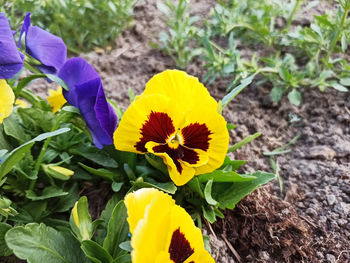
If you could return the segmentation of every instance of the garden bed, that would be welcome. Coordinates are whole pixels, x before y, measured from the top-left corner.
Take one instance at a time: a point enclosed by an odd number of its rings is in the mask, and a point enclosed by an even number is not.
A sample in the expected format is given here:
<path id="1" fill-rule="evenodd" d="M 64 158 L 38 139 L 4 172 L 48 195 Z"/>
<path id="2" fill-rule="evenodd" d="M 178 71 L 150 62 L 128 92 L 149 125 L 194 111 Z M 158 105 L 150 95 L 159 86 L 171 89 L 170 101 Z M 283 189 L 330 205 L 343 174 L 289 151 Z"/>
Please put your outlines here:
<path id="1" fill-rule="evenodd" d="M 232 144 L 253 133 L 261 132 L 262 136 L 234 153 L 234 158 L 248 160 L 242 171 L 264 170 L 272 171 L 269 158 L 263 154 L 287 143 L 296 135 L 301 134 L 289 153 L 276 156 L 284 188 L 281 193 L 277 180 L 247 197 L 232 211 L 226 211 L 226 218 L 216 223 L 212 229 L 207 230 L 213 236 L 213 255 L 218 263 L 223 262 L 348 262 L 350 258 L 350 100 L 349 94 L 330 90 L 322 93 L 317 90 L 303 90 L 303 102 L 300 107 L 292 106 L 285 97 L 280 103 L 271 103 L 269 95 L 271 87 L 258 85 L 254 82 L 230 103 L 223 113 L 228 122 L 237 125 L 236 129 L 230 132 Z M 163 15 L 156 9 L 156 1 L 148 0 L 139 2 L 135 7 L 135 25 L 117 38 L 115 50 L 98 50 L 81 56 L 94 66 L 102 78 L 106 94 L 122 108 L 126 109 L 129 103 L 128 91 L 130 87 L 137 95 L 142 92 L 145 84 L 153 75 L 166 69 L 175 67 L 171 59 L 149 46 L 149 42 L 157 42 L 158 33 L 164 26 L 160 19 Z M 206 87 L 218 101 L 224 97 L 228 81 L 221 79 Z M 213 4 L 211 0 L 191 2 L 197 15 L 205 15 Z M 200 62 L 196 61 L 186 69 L 188 73 L 200 77 L 205 73 Z M 90 205 L 95 207 L 104 206 L 102 201 L 94 205 L 92 199 Z M 46 88 L 46 84 L 36 86 L 42 93 Z M 318 12 L 318 6 L 308 16 Z"/>

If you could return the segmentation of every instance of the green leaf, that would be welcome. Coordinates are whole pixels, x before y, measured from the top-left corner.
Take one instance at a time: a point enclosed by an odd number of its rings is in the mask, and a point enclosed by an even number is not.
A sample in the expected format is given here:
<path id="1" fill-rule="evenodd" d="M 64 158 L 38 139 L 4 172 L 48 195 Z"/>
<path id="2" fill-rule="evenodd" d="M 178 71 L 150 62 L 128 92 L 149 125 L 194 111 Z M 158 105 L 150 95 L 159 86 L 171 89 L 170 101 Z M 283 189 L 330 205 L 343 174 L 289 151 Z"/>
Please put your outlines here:
<path id="1" fill-rule="evenodd" d="M 340 84 L 344 86 L 350 86 L 350 78 L 344 78 L 340 79 Z"/>
<path id="2" fill-rule="evenodd" d="M 103 246 L 112 256 L 114 259 L 121 255 L 125 253 L 119 246 L 119 244 L 127 240 L 128 238 L 129 229 L 128 224 L 126 220 L 127 216 L 127 210 L 123 201 L 120 201 L 115 207 L 112 213 L 108 226 L 107 235 L 104 241 Z"/>
<path id="3" fill-rule="evenodd" d="M 271 173 L 267 173 L 258 171 L 250 175 L 256 177 L 256 179 L 248 181 L 243 182 L 225 183 L 218 183 L 213 185 L 212 194 L 215 199 L 219 202 L 219 207 L 223 209 L 228 208 L 233 209 L 236 204 L 244 197 L 249 194 L 257 188 L 265 184 L 271 180 L 275 178 L 275 175 Z"/>
<path id="4" fill-rule="evenodd" d="M 6 257 L 11 255 L 12 254 L 12 250 L 8 248 L 8 247 L 5 241 L 5 235 L 12 227 L 11 225 L 1 222 L 0 225 L 0 257 L 3 256 L 5 256 Z"/>
<path id="5" fill-rule="evenodd" d="M 115 169 L 114 172 L 103 168 L 97 169 L 90 167 L 84 164 L 79 162 L 78 164 L 88 172 L 92 174 L 103 178 L 110 181 L 119 180 L 117 179 L 121 180 L 123 178 L 117 178 L 118 173 Z"/>
<path id="6" fill-rule="evenodd" d="M 199 181 L 199 182 L 204 183 L 210 180 L 213 180 L 213 182 L 243 182 L 252 180 L 256 178 L 255 176 L 249 175 L 241 175 L 233 171 L 215 170 L 214 172 L 199 175 L 197 176 Z"/>
<path id="7" fill-rule="evenodd" d="M 80 263 L 85 262 L 84 257 L 79 244 L 69 232 L 59 232 L 53 228 L 47 226 L 43 224 L 32 223 L 25 226 L 20 226 L 12 228 L 6 233 L 5 238 L 8 247 L 13 250 L 14 254 L 19 258 L 25 260 L 29 263 L 41 263 L 45 262 L 56 263 Z"/>
<path id="8" fill-rule="evenodd" d="M 216 221 L 216 217 L 214 209 L 210 206 L 202 206 L 202 210 L 204 218 L 212 224 L 213 223 Z"/>
<path id="9" fill-rule="evenodd" d="M 258 132 L 252 135 L 250 135 L 244 138 L 244 139 L 230 147 L 228 150 L 228 152 L 232 152 L 238 149 L 255 139 L 259 137 L 260 135 L 261 137 L 261 132 Z"/>
<path id="10" fill-rule="evenodd" d="M 78 145 L 76 145 L 69 149 L 69 153 L 73 155 L 76 155 L 81 156 L 95 163 L 108 168 L 118 168 L 118 163 L 106 153 L 94 147 L 90 147 L 86 145 L 82 144 Z"/>
<path id="11" fill-rule="evenodd" d="M 202 198 L 206 198 L 205 197 L 200 181 L 199 183 L 199 179 L 198 176 L 196 176 L 190 180 L 187 184 L 187 185 L 192 191 L 198 193 Z"/>
<path id="12" fill-rule="evenodd" d="M 163 191 L 168 193 L 173 194 L 176 192 L 177 188 L 174 184 L 173 182 L 167 182 L 163 183 L 155 181 L 148 177 L 146 182 L 135 182 L 134 186 L 138 189 L 141 188 L 156 188 Z"/>
<path id="13" fill-rule="evenodd" d="M 222 106 L 223 108 L 236 96 L 246 87 L 252 82 L 255 76 L 255 74 L 252 75 L 242 80 L 241 81 L 240 85 L 239 85 L 233 89 L 233 90 L 226 95 L 224 97 L 222 100 Z"/>
<path id="14" fill-rule="evenodd" d="M 280 88 L 281 87 L 274 86 L 271 91 L 270 93 L 270 97 L 273 102 L 279 102 L 281 99 L 284 93 L 284 89 Z"/>
<path id="15" fill-rule="evenodd" d="M 30 136 L 26 133 L 22 126 L 21 121 L 19 115 L 15 114 L 11 114 L 11 115 L 3 120 L 3 125 L 5 134 L 14 138 L 21 144 L 25 143 L 26 141 L 30 140 Z"/>
<path id="16" fill-rule="evenodd" d="M 116 258 L 113 262 L 114 263 L 131 263 L 131 256 L 130 254 L 127 254 L 120 256 Z"/>
<path id="17" fill-rule="evenodd" d="M 128 251 L 126 252 L 130 252 L 132 251 L 131 242 L 132 241 L 127 240 L 129 241 L 125 241 L 119 244 L 119 247 L 123 250 Z"/>
<path id="18" fill-rule="evenodd" d="M 69 87 L 68 86 L 65 82 L 65 81 L 60 78 L 56 75 L 50 74 L 46 74 L 46 77 L 60 85 L 64 90 L 69 91 Z"/>
<path id="19" fill-rule="evenodd" d="M 300 105 L 302 100 L 301 93 L 295 89 L 293 89 L 290 93 L 289 91 L 288 98 L 290 102 L 291 103 L 296 106 L 299 106 Z"/>
<path id="20" fill-rule="evenodd" d="M 119 192 L 124 184 L 123 182 L 113 182 L 111 186 L 113 191 L 117 193 L 118 192 Z"/>
<path id="21" fill-rule="evenodd" d="M 13 150 L 1 164 L 0 169 L 0 179 L 1 179 L 12 170 L 12 169 L 20 160 L 24 158 L 27 153 L 30 152 L 31 148 L 34 144 L 34 142 L 30 142 L 32 143 L 28 143 L 24 144 L 17 148 Z"/>
<path id="22" fill-rule="evenodd" d="M 212 191 L 213 179 L 211 179 L 207 181 L 204 191 L 205 198 L 208 204 L 215 206 L 219 203 L 215 200 L 213 198 L 211 194 Z"/>
<path id="23" fill-rule="evenodd" d="M 348 89 L 347 88 L 343 86 L 338 83 L 331 83 L 330 86 L 339 91 L 344 92 L 348 92 Z"/>
<path id="24" fill-rule="evenodd" d="M 89 240 L 84 240 L 82 243 L 81 247 L 85 254 L 92 262 L 97 263 L 110 263 L 114 260 L 113 259 L 109 253 L 101 246 L 97 243 L 93 241 Z"/>
<path id="25" fill-rule="evenodd" d="M 57 187 L 52 186 L 48 187 L 45 187 L 41 195 L 38 196 L 33 190 L 27 190 L 26 193 L 26 197 L 34 201 L 41 200 L 49 199 L 50 198 L 64 196 L 68 194 L 68 192 L 63 191 L 63 189 Z"/>

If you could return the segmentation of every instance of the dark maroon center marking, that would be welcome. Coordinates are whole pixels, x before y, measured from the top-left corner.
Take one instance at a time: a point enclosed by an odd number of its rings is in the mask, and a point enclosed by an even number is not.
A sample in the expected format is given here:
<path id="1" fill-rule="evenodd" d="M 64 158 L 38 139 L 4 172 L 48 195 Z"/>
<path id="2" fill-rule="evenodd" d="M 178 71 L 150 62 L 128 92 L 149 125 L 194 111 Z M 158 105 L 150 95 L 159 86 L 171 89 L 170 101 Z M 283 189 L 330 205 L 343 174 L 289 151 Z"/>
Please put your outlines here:
<path id="1" fill-rule="evenodd" d="M 163 145 L 158 145 L 154 147 L 153 146 L 153 151 L 157 153 L 167 153 L 168 155 L 173 161 L 179 173 L 181 174 L 183 169 L 179 161 L 180 160 L 186 161 L 190 164 L 196 164 L 200 159 L 198 153 L 193 150 L 187 148 L 180 145 L 179 146 L 179 147 L 175 149 L 171 148 L 166 144 L 161 144 Z"/>
<path id="2" fill-rule="evenodd" d="M 142 127 L 141 130 L 141 134 L 142 136 L 139 142 L 134 145 L 137 150 L 143 152 L 147 152 L 145 145 L 147 142 L 152 141 L 158 143 L 166 143 L 166 139 L 173 133 L 175 132 L 175 130 L 172 119 L 166 113 L 158 112 L 154 112 L 152 111 L 148 117 L 148 119 Z"/>
<path id="3" fill-rule="evenodd" d="M 206 124 L 192 123 L 182 129 L 182 133 L 184 140 L 184 146 L 194 149 L 200 149 L 204 151 L 207 151 L 209 147 L 209 141 L 212 139 L 208 137 L 213 133 L 207 128 Z"/>
<path id="4" fill-rule="evenodd" d="M 170 255 L 170 259 L 175 263 L 182 263 L 194 253 L 194 249 L 191 248 L 189 241 L 185 238 L 184 234 L 180 232 L 180 228 L 178 228 L 178 229 L 174 231 L 172 237 L 169 249 L 168 251 Z"/>

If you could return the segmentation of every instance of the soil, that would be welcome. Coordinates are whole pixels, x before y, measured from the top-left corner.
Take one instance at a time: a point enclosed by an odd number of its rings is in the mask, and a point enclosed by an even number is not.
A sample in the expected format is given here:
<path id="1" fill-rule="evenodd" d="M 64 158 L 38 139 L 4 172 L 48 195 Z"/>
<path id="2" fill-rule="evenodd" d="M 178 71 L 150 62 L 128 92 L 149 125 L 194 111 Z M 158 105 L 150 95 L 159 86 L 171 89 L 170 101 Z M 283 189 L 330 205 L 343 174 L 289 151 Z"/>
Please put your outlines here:
<path id="1" fill-rule="evenodd" d="M 329 90 L 323 93 L 317 90 L 303 89 L 303 104 L 299 107 L 292 106 L 285 98 L 278 104 L 270 102 L 269 96 L 270 86 L 258 86 L 255 82 L 238 95 L 225 109 L 223 113 L 228 122 L 236 124 L 237 128 L 231 132 L 231 143 L 235 143 L 249 135 L 259 131 L 264 135 L 234 153 L 234 159 L 245 159 L 249 161 L 240 172 L 250 172 L 256 170 L 272 171 L 269 158 L 263 154 L 287 143 L 298 134 L 301 134 L 290 153 L 276 156 L 283 184 L 282 193 L 277 180 L 254 192 L 240 202 L 234 210 L 225 212 L 226 218 L 218 222 L 210 229 L 212 240 L 212 253 L 218 263 L 247 262 L 350 262 L 350 94 Z M 99 50 L 82 56 L 94 66 L 101 76 L 107 96 L 116 102 L 123 110 L 129 105 L 128 90 L 132 89 L 136 94 L 142 93 L 145 84 L 153 75 L 166 69 L 175 67 L 171 59 L 167 56 L 149 46 L 149 42 L 157 42 L 158 34 L 165 26 L 161 20 L 162 14 L 156 9 L 156 0 L 144 0 L 135 5 L 135 25 L 117 38 L 115 48 L 111 51 Z M 191 1 L 193 12 L 203 18 L 215 4 L 215 1 L 205 0 Z M 224 96 L 228 81 L 220 79 L 207 88 L 218 101 Z M 187 68 L 187 72 L 201 78 L 206 72 L 197 61 Z M 312 14 L 318 13 L 320 7 L 316 7 Z M 39 84 L 38 90 L 44 90 Z"/>

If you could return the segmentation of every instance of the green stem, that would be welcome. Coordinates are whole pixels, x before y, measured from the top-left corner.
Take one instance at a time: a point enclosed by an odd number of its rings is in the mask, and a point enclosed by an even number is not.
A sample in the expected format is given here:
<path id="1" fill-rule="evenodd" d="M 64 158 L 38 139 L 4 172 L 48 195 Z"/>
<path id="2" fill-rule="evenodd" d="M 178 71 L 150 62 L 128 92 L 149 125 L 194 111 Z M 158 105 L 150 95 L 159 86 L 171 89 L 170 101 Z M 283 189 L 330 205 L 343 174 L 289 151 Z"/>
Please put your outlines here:
<path id="1" fill-rule="evenodd" d="M 292 22 L 295 14 L 300 4 L 301 0 L 296 0 L 295 4 L 291 13 L 287 21 L 287 24 L 285 30 L 288 32 L 290 28 Z"/>
<path id="2" fill-rule="evenodd" d="M 38 174 L 40 169 L 43 158 L 46 151 L 51 141 L 52 137 L 50 137 L 46 139 L 44 144 L 42 148 L 36 163 L 34 169 L 37 174 Z M 51 132 L 56 131 L 59 126 L 61 122 L 61 121 L 65 116 L 65 114 L 62 114 L 57 120 L 53 127 L 52 126 Z M 30 184 L 30 190 L 33 190 L 36 182 L 36 180 L 32 180 Z"/>
<path id="3" fill-rule="evenodd" d="M 328 63 L 330 56 L 334 49 L 336 45 L 343 30 L 344 24 L 350 10 L 349 11 L 350 7 L 347 5 L 343 6 L 345 7 L 343 15 L 339 26 L 337 30 L 336 34 L 333 38 L 332 40 L 329 48 L 324 61 L 326 62 L 323 62 L 328 64 Z"/>

